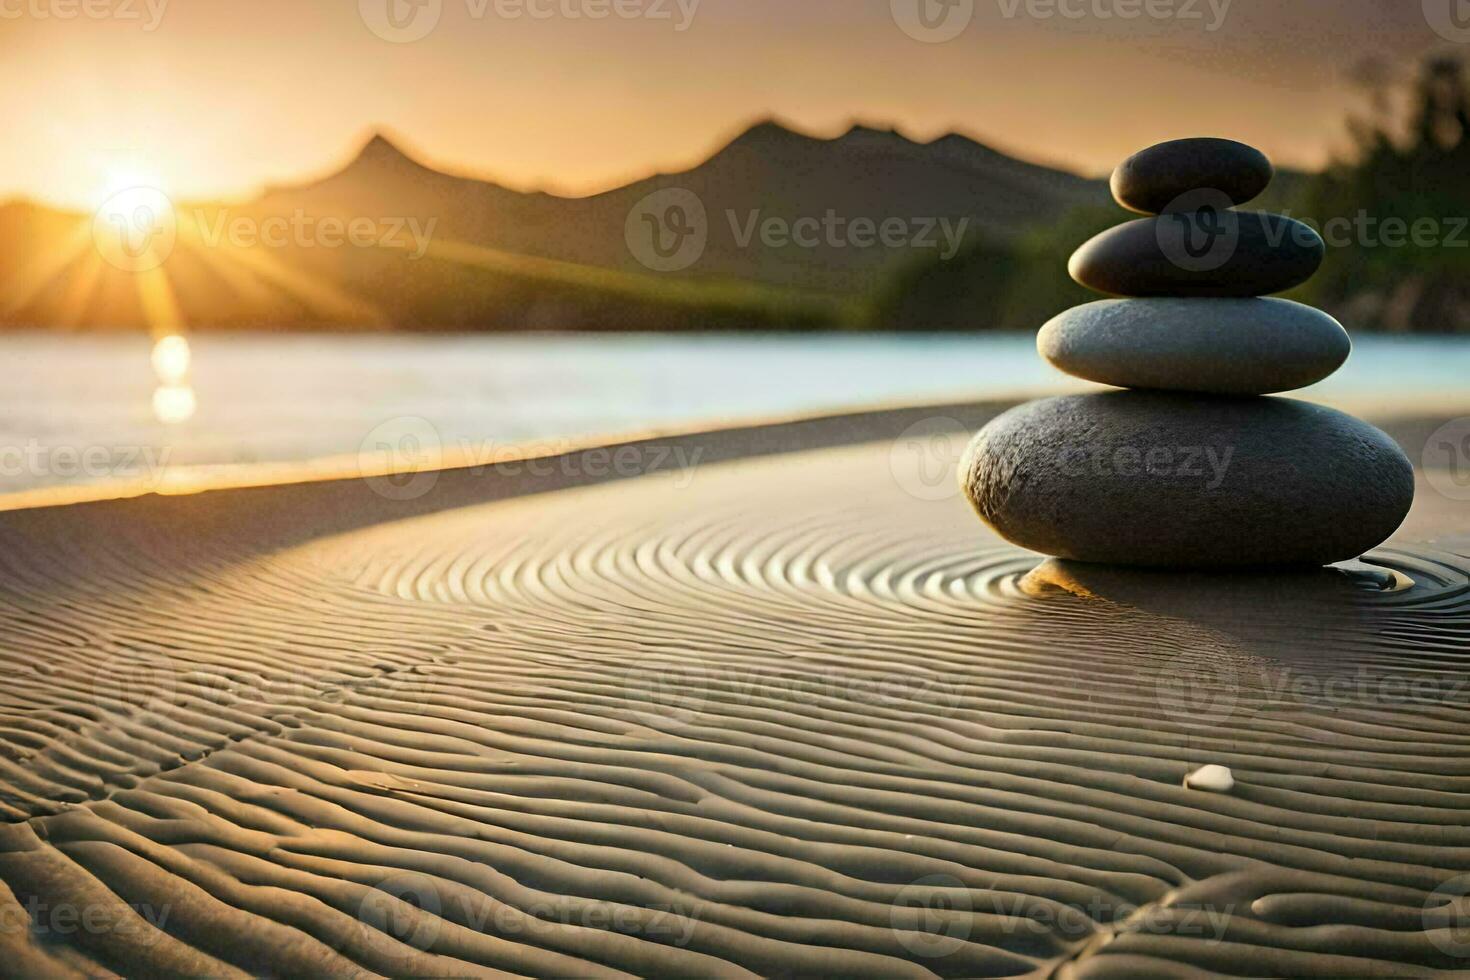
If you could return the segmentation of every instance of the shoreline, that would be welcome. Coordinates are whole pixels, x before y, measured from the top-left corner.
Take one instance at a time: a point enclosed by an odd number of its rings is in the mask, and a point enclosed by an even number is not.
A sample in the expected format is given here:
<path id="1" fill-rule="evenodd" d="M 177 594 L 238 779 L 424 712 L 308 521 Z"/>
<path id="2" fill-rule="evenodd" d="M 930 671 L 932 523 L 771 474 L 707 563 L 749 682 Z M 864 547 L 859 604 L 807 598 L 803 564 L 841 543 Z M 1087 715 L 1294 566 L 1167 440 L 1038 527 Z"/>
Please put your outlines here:
<path id="1" fill-rule="evenodd" d="M 569 465 L 511 476 L 446 469 L 420 495 L 392 500 L 362 478 L 119 499 L 0 513 L 0 626 L 10 638 L 0 701 L 0 910 L 34 928 L 0 931 L 8 959 L 28 974 L 309 974 L 768 975 L 1101 977 L 1194 970 L 1245 975 L 1456 975 L 1463 965 L 1445 909 L 1470 837 L 1470 692 L 1457 684 L 1470 666 L 1470 510 L 1423 487 L 1409 525 L 1367 564 L 1414 585 L 1366 591 L 1334 573 L 1295 576 L 1034 575 L 1042 559 L 999 542 L 928 464 L 1005 406 L 964 404 L 793 420 L 629 443 L 648 471 L 628 480 Z M 1228 793 L 1188 790 L 1184 779 L 1205 765 L 1232 771 Z M 88 911 L 91 930 L 48 928 L 45 909 Z M 687 474 L 641 449 L 702 450 Z M 1421 442 L 1438 419 L 1389 426 Z"/>
<path id="2" fill-rule="evenodd" d="M 814 441 L 808 444 L 781 438 L 773 451 L 786 452 L 885 438 L 896 420 L 952 419 L 974 431 L 1000 412 L 1025 402 L 1071 392 L 1052 391 L 1028 395 L 1008 393 L 980 400 L 897 399 L 863 406 L 755 415 L 619 431 L 587 436 L 537 438 L 499 444 L 489 460 L 480 449 L 441 448 L 438 465 L 407 470 L 380 465 L 359 455 L 341 454 L 306 459 L 247 463 L 187 464 L 167 468 L 161 478 L 119 478 L 0 492 L 0 512 L 160 496 L 373 479 L 402 473 L 476 471 L 664 440 L 685 443 L 705 435 L 713 440 L 739 437 L 755 431 L 798 431 Z M 1419 469 L 1424 437 L 1451 418 L 1470 416 L 1470 397 L 1460 402 L 1435 394 L 1399 397 L 1389 401 L 1370 393 L 1349 398 L 1321 399 L 1294 394 L 1273 396 L 1313 402 L 1362 417 L 1392 435 Z M 1111 390 L 1082 384 L 1077 391 Z"/>

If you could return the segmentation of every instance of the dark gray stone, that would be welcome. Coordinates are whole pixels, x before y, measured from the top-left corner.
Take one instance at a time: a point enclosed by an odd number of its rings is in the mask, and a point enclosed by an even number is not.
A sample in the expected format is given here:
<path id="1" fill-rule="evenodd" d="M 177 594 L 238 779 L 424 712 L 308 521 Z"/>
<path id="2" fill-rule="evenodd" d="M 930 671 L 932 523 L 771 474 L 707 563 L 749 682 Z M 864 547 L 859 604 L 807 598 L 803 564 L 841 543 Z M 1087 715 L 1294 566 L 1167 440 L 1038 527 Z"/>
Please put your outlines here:
<path id="1" fill-rule="evenodd" d="M 1181 197 L 1200 190 L 1216 191 L 1227 200 L 1226 206 L 1247 203 L 1266 189 L 1274 174 L 1273 166 L 1260 151 L 1238 141 L 1216 138 L 1189 138 L 1161 143 L 1138 152 L 1120 164 L 1112 175 L 1111 186 L 1114 197 L 1124 207 L 1143 214 L 1159 214 L 1178 206 Z"/>
<path id="2" fill-rule="evenodd" d="M 1227 210 L 1165 215 L 1131 221 L 1105 231 L 1082 245 L 1071 257 L 1068 270 L 1076 281 L 1098 291 L 1121 296 L 1252 297 L 1285 291 L 1310 279 L 1325 258 L 1325 244 L 1313 228 L 1287 217 L 1263 212 L 1240 212 Z"/>
<path id="3" fill-rule="evenodd" d="M 1160 392 L 1124 391 L 1053 398 L 1021 405 L 991 422 L 974 438 L 961 465 L 962 486 L 981 517 L 1003 537 L 1020 546 L 1058 558 L 1133 566 L 1192 568 L 1317 566 L 1355 558 L 1385 541 L 1402 524 L 1415 494 L 1411 462 L 1388 436 L 1368 424 L 1328 408 L 1285 398 L 1188 395 Z"/>
<path id="4" fill-rule="evenodd" d="M 1267 394 L 1305 387 L 1332 375 L 1351 353 L 1351 340 L 1334 318 L 1312 307 L 1282 299 L 1196 299 L 1154 298 L 1098 301 L 1065 311 L 1046 324 L 1038 334 L 1038 350 L 1051 364 L 1074 377 L 1119 387 L 1193 391 L 1226 394 Z"/>

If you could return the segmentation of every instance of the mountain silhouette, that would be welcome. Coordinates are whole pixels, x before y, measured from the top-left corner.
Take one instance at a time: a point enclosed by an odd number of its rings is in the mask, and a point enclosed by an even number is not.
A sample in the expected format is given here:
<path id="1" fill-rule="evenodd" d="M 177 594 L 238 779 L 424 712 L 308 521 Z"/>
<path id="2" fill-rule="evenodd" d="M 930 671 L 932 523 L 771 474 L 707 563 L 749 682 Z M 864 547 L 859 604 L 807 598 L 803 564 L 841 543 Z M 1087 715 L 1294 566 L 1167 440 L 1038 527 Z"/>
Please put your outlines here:
<path id="1" fill-rule="evenodd" d="M 169 309 L 189 327 L 398 327 L 435 329 L 799 327 L 838 318 L 883 276 L 944 246 L 936 219 L 965 232 L 964 241 L 1002 245 L 1077 208 L 1107 201 L 1106 184 L 1012 157 L 957 133 L 922 143 L 893 130 L 858 124 L 833 139 L 811 136 L 770 118 L 748 127 L 698 165 L 580 198 L 516 190 L 479 177 L 450 173 L 427 164 L 384 132 L 373 132 L 346 164 L 323 176 L 269 186 L 256 198 L 240 204 L 176 202 L 179 236 L 162 267 L 172 294 Z M 157 326 L 157 298 L 140 297 L 134 271 L 116 269 L 88 249 L 76 250 L 74 228 L 91 219 L 23 201 L 0 206 L 0 264 L 15 273 L 0 283 L 0 323 L 74 328 Z M 695 194 L 707 215 L 707 242 L 698 260 L 673 272 L 657 272 L 642 264 L 628 240 L 629 217 L 647 196 L 673 187 Z M 355 221 L 408 239 L 407 221 L 430 231 L 422 256 L 411 247 L 321 247 L 314 229 L 346 227 Z M 311 231 L 267 245 L 231 235 L 233 227 L 256 230 L 303 222 Z M 902 247 L 848 236 L 858 220 L 905 230 Z M 820 232 L 798 244 L 762 234 L 771 223 L 789 228 L 802 219 Z M 909 243 L 926 233 L 934 244 Z"/>

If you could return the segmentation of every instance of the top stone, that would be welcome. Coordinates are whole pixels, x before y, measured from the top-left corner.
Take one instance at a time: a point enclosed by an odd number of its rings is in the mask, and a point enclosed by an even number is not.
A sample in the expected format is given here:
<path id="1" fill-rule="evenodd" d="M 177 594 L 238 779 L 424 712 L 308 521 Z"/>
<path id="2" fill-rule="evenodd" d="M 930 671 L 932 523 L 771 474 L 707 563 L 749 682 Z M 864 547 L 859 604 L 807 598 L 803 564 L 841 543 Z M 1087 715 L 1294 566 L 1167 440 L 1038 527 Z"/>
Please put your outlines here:
<path id="1" fill-rule="evenodd" d="M 1217 138 L 1189 138 L 1161 143 L 1138 152 L 1119 165 L 1110 179 L 1113 197 L 1125 208 L 1143 214 L 1161 214 L 1171 210 L 1194 210 L 1200 203 L 1197 192 L 1211 192 L 1228 200 L 1219 202 L 1221 206 L 1240 205 L 1252 200 L 1266 188 L 1274 174 L 1272 165 L 1261 152 L 1240 142 Z M 1179 201 L 1186 194 L 1190 199 Z"/>

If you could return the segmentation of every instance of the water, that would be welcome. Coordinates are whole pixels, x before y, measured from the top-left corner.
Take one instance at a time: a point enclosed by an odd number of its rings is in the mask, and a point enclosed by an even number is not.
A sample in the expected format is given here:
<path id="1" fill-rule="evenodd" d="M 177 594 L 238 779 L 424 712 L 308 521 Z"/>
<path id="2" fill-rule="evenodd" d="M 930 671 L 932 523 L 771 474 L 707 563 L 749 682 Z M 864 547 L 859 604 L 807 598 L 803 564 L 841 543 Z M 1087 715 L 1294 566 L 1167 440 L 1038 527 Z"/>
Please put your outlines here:
<path id="1" fill-rule="evenodd" d="M 628 336 L 213 335 L 190 338 L 189 350 L 157 349 L 143 336 L 75 336 L 20 334 L 0 337 L 9 383 L 0 395 L 0 492 L 156 476 L 161 470 L 355 456 L 367 441 L 424 419 L 444 445 L 495 453 L 515 444 L 544 442 L 673 426 L 905 402 L 1028 396 L 1080 387 L 1039 360 L 1030 335 Z M 1339 374 L 1302 395 L 1363 410 L 1399 405 L 1410 412 L 1414 400 L 1470 402 L 1470 339 L 1358 337 L 1356 355 Z"/>

